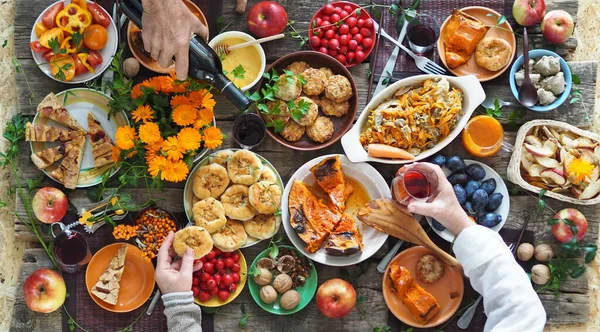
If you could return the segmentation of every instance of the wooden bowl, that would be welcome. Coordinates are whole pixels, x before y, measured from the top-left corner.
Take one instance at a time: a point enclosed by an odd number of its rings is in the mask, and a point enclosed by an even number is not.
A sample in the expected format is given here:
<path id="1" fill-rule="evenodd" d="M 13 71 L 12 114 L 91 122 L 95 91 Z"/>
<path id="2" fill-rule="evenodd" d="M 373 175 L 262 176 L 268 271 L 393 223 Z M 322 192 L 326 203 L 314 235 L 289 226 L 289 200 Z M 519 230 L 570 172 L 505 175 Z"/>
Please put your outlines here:
<path id="1" fill-rule="evenodd" d="M 313 142 L 305 133 L 299 141 L 293 142 L 287 141 L 279 134 L 268 128 L 267 133 L 276 141 L 285 146 L 295 150 L 306 151 L 313 151 L 327 147 L 337 142 L 349 129 L 352 125 L 358 109 L 358 93 L 355 83 L 351 74 L 345 66 L 332 57 L 318 52 L 310 51 L 301 51 L 286 55 L 278 59 L 269 66 L 265 72 L 270 74 L 274 67 L 278 74 L 282 74 L 284 69 L 293 62 L 298 61 L 303 61 L 314 68 L 326 67 L 332 70 L 333 74 L 345 76 L 350 82 L 353 91 L 353 95 L 349 100 L 349 108 L 348 113 L 341 117 L 329 117 L 334 125 L 334 133 L 332 137 L 329 141 L 322 143 Z M 260 91 L 267 80 L 263 78 L 259 83 L 256 91 Z M 260 114 L 260 110 L 256 111 Z M 321 111 L 319 115 L 323 115 Z"/>
<path id="2" fill-rule="evenodd" d="M 173 63 L 170 67 L 166 68 L 159 65 L 157 60 L 151 58 L 148 53 L 141 49 L 143 44 L 141 42 L 141 34 L 137 33 L 141 30 L 130 20 L 127 29 L 127 40 L 129 48 L 133 55 L 139 62 L 142 65 L 148 69 L 158 73 L 167 74 L 175 70 L 175 64 Z M 196 4 L 189 0 L 181 0 L 196 17 L 198 17 L 202 24 L 206 26 L 208 32 L 208 22 L 203 13 Z M 208 43 L 208 35 L 206 40 Z"/>

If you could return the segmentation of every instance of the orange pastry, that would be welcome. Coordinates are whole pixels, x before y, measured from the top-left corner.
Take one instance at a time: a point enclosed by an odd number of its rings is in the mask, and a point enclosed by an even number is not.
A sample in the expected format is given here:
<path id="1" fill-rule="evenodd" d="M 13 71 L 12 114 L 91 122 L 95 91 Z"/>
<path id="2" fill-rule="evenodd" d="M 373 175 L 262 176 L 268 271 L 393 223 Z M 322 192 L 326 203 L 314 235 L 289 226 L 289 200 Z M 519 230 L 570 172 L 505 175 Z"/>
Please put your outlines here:
<path id="1" fill-rule="evenodd" d="M 443 31 L 443 36 L 445 52 L 445 57 L 446 63 L 450 69 L 454 69 L 468 62 L 476 48 L 479 42 L 486 34 L 489 28 L 480 20 L 470 15 L 464 13 L 459 10 L 455 9 L 452 13 L 451 17 Z"/>

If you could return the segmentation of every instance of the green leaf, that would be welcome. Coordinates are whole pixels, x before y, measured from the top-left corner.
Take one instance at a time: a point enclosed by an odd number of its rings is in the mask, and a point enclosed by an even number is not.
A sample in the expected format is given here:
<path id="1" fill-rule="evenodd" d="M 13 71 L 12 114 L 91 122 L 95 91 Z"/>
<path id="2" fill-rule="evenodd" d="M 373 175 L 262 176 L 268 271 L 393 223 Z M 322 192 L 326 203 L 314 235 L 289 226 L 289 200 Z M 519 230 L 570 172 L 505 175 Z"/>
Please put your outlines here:
<path id="1" fill-rule="evenodd" d="M 269 255 L 272 259 L 276 259 L 278 257 L 279 249 L 277 245 L 273 243 L 272 242 L 271 248 L 269 254 Z"/>
<path id="2" fill-rule="evenodd" d="M 584 266 L 578 266 L 578 267 L 571 271 L 571 272 L 569 275 L 571 278 L 576 279 L 583 275 L 586 269 L 586 267 Z"/>
<path id="3" fill-rule="evenodd" d="M 355 11 L 356 16 L 359 17 L 361 16 L 361 8 L 357 8 Z M 397 5 L 392 5 L 392 7 L 395 6 L 397 7 Z"/>
<path id="4" fill-rule="evenodd" d="M 80 49 L 82 44 L 83 39 L 83 35 L 78 31 L 71 35 L 73 43 L 76 45 L 76 52 L 79 52 Z"/>
<path id="5" fill-rule="evenodd" d="M 590 251 L 586 253 L 585 258 L 585 264 L 590 264 L 595 258 L 597 252 L 595 251 Z"/>
<path id="6" fill-rule="evenodd" d="M 547 223 L 549 225 L 554 225 L 559 223 L 560 221 L 560 219 L 558 219 L 552 218 L 554 219 L 550 219 Z"/>
<path id="7" fill-rule="evenodd" d="M 263 113 L 269 114 L 269 110 L 266 105 L 267 104 L 260 103 L 256 105 L 258 110 L 262 112 Z"/>
<path id="8" fill-rule="evenodd" d="M 594 252 L 598 250 L 598 246 L 594 244 L 586 244 L 582 246 L 582 249 L 588 252 Z"/>
<path id="9" fill-rule="evenodd" d="M 570 100 L 570 104 L 573 104 L 580 101 L 580 98 L 573 98 Z"/>
<path id="10" fill-rule="evenodd" d="M 546 206 L 546 202 L 544 200 L 540 199 L 538 201 L 537 207 L 538 211 L 542 211 L 544 210 Z"/>
<path id="11" fill-rule="evenodd" d="M 73 319 L 71 318 L 69 318 L 68 322 L 68 326 L 70 331 L 74 331 L 75 329 L 75 324 Z"/>
<path id="12" fill-rule="evenodd" d="M 507 21 L 506 17 L 504 15 L 500 15 L 497 20 L 497 25 L 499 26 L 503 24 Z"/>
<path id="13" fill-rule="evenodd" d="M 544 198 L 544 196 L 547 191 L 546 189 L 540 189 L 539 194 L 538 192 L 538 197 L 540 200 L 543 196 Z"/>
<path id="14" fill-rule="evenodd" d="M 250 95 L 249 98 L 250 99 L 255 102 L 258 102 L 261 98 L 260 94 L 259 93 L 255 91 L 255 92 Z M 268 73 L 264 73 L 267 74 L 268 76 Z"/>
<path id="15" fill-rule="evenodd" d="M 238 327 L 242 327 L 246 325 L 248 321 L 249 316 L 242 316 L 239 321 L 238 323 Z"/>
<path id="16" fill-rule="evenodd" d="M 8 43 L 8 39 L 5 39 L 2 44 L 2 48 L 5 48 L 6 47 Z"/>
<path id="17" fill-rule="evenodd" d="M 580 84 L 581 82 L 580 78 L 575 74 L 571 74 L 572 82 L 575 84 Z"/>
<path id="18" fill-rule="evenodd" d="M 409 9 L 414 10 L 416 10 L 420 5 L 420 0 L 413 0 L 413 1 L 410 6 Z"/>
<path id="19" fill-rule="evenodd" d="M 246 315 L 246 312 L 244 303 L 242 303 L 240 308 L 242 313 L 242 314 Z"/>
<path id="20" fill-rule="evenodd" d="M 268 80 L 272 79 L 271 78 L 271 76 L 268 72 L 264 72 L 262 76 L 264 78 Z"/>

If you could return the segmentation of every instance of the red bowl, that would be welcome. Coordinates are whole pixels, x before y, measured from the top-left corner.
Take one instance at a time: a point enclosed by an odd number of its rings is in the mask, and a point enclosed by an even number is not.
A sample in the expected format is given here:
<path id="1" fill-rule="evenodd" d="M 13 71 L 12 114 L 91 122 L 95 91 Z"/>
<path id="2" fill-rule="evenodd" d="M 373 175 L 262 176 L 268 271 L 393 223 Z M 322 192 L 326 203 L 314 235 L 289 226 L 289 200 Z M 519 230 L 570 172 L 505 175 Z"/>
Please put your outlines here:
<path id="1" fill-rule="evenodd" d="M 309 45 L 311 37 L 315 36 L 322 38 L 328 29 L 317 27 L 316 19 L 325 16 L 329 16 L 324 13 L 325 5 L 315 13 L 310 22 L 310 28 L 308 32 L 309 40 Z M 356 9 L 360 8 L 360 6 L 354 3 L 346 1 L 337 1 L 328 3 L 334 7 L 334 8 L 348 6 L 352 7 L 352 13 L 350 17 L 354 17 L 358 19 L 368 20 L 367 19 L 373 20 L 366 10 L 362 9 L 361 8 L 359 17 L 356 16 Z M 376 32 L 374 26 L 372 25 L 369 29 L 370 36 L 365 38 L 371 38 L 372 42 L 368 48 L 363 47 L 362 42 L 358 45 L 363 48 L 363 52 L 365 55 L 365 60 L 367 59 L 375 46 L 376 36 Z M 345 67 L 349 68 L 365 61 L 358 62 L 355 60 L 351 62 L 342 63 Z M 340 36 L 338 31 L 339 27 L 332 23 L 332 27 L 335 32 L 335 36 Z M 315 46 L 311 45 L 310 46 L 314 51 L 318 51 L 323 46 L 319 45 Z M 345 22 L 349 17 L 341 17 Z M 354 35 L 348 32 L 348 36 L 352 37 Z M 336 49 L 339 51 L 342 45 Z M 344 55 L 352 51 L 348 50 Z M 328 53 L 331 56 L 335 58 L 339 61 L 340 60 Z"/>

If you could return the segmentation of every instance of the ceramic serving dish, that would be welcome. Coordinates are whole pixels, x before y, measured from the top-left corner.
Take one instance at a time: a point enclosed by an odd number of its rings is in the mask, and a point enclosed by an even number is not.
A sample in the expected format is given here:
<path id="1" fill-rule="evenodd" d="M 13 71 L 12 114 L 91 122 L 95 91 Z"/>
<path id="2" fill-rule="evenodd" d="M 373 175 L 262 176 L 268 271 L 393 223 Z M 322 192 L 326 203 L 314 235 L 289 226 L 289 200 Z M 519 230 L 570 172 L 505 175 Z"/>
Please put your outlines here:
<path id="1" fill-rule="evenodd" d="M 470 118 L 474 111 L 485 99 L 485 93 L 481 84 L 476 76 L 472 75 L 457 77 L 434 75 L 417 75 L 400 80 L 389 86 L 383 90 L 373 98 L 363 110 L 353 127 L 342 137 L 341 142 L 346 156 L 353 162 L 376 162 L 390 164 L 404 164 L 425 159 L 433 155 L 445 147 L 458 136 Z M 368 124 L 368 117 L 372 110 L 380 104 L 393 96 L 396 91 L 403 87 L 419 83 L 431 78 L 446 78 L 451 86 L 462 90 L 463 94 L 463 105 L 462 112 L 454 129 L 450 131 L 449 135 L 440 141 L 432 148 L 424 151 L 417 155 L 415 160 L 405 160 L 370 157 L 367 152 L 362 146 L 360 142 L 360 135 L 366 128 Z"/>

